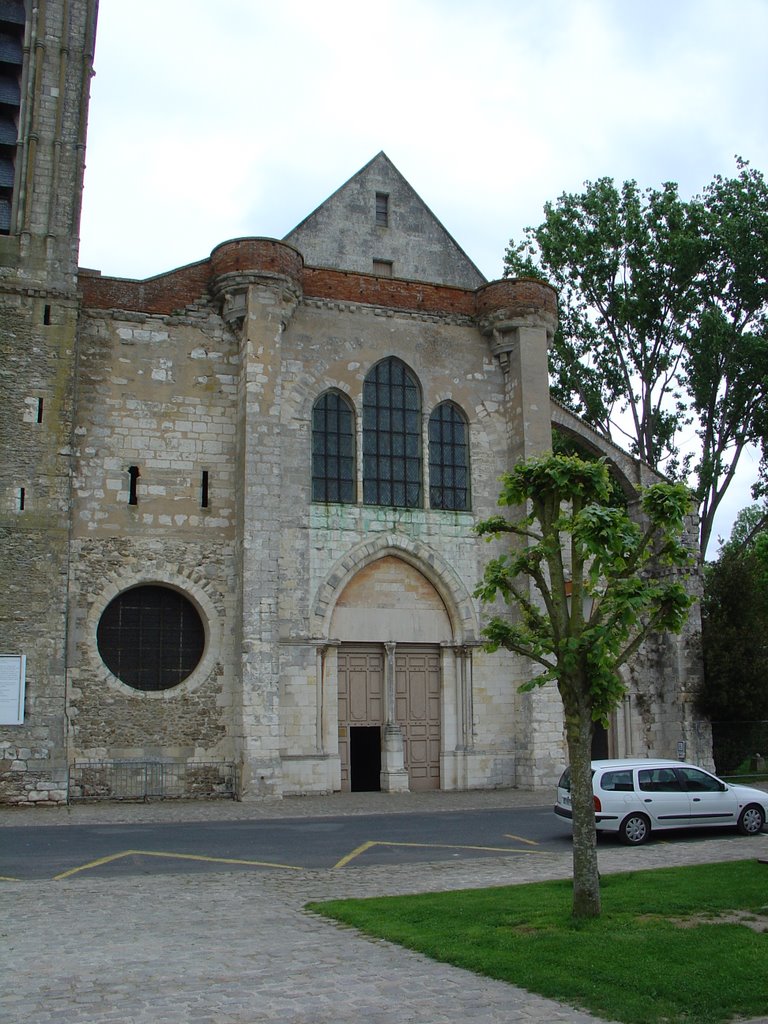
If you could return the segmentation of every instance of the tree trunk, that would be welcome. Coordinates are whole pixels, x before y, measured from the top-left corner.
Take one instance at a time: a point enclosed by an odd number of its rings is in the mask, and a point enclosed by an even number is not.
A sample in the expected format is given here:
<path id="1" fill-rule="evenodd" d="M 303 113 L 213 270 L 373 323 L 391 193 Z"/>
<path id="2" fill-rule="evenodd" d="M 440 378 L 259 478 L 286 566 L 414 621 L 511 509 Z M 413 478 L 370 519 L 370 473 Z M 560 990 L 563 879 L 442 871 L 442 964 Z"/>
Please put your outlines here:
<path id="1" fill-rule="evenodd" d="M 591 765 L 591 750 L 592 734 L 591 703 L 584 693 L 566 696 L 565 687 L 561 689 L 565 712 L 567 742 L 570 763 L 573 824 L 573 916 L 579 918 L 598 917 L 601 911 L 599 874 L 597 857 L 594 804 Z M 576 683 L 572 689 L 583 689 Z"/>

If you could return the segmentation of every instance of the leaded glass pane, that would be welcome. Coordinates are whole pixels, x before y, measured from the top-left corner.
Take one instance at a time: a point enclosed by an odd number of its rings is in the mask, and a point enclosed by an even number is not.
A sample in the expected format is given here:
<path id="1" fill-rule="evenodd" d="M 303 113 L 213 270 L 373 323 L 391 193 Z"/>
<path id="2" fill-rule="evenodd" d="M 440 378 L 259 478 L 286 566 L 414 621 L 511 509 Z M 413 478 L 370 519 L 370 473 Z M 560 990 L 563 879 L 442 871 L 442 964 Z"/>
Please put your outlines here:
<path id="1" fill-rule="evenodd" d="M 450 510 L 465 510 L 469 508 L 468 479 L 468 432 L 465 418 L 453 403 L 445 402 L 437 406 L 430 416 L 428 432 L 429 442 L 430 502 L 432 508 Z"/>
<path id="2" fill-rule="evenodd" d="M 401 507 L 418 507 L 422 504 L 421 489 L 421 437 L 420 392 L 416 379 L 402 362 L 393 358 L 382 361 L 372 368 L 364 384 L 363 393 L 363 449 L 364 453 L 363 474 L 363 499 L 366 504 L 377 504 Z"/>
<path id="3" fill-rule="evenodd" d="M 312 419 L 313 428 L 312 443 L 312 500 L 318 502 L 353 502 L 355 490 L 354 481 L 355 474 L 354 451 L 354 414 L 346 398 L 338 392 L 325 392 L 314 404 Z M 340 452 L 349 453 L 352 457 L 338 458 Z"/>

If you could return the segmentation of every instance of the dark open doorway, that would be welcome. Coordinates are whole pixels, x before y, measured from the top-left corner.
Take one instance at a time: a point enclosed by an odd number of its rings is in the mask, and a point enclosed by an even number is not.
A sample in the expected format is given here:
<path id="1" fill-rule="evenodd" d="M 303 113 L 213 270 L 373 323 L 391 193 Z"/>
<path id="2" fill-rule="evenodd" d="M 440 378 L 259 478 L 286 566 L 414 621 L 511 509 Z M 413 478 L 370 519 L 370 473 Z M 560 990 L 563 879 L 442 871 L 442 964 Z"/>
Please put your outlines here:
<path id="1" fill-rule="evenodd" d="M 379 726 L 367 726 L 363 727 L 353 726 L 350 730 L 350 762 L 351 790 L 357 792 L 380 791 L 381 753 L 381 730 Z"/>
<path id="2" fill-rule="evenodd" d="M 593 760 L 606 759 L 609 757 L 609 734 L 605 727 L 599 722 L 593 722 L 593 736 L 592 741 L 591 756 Z"/>

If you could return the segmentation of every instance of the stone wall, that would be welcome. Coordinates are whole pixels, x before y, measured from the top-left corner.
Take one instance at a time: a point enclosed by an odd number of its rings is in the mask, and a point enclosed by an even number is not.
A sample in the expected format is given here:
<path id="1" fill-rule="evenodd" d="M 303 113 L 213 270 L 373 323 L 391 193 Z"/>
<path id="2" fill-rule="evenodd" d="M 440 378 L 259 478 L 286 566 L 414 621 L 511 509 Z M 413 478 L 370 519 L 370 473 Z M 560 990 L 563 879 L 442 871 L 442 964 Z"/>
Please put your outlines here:
<path id="1" fill-rule="evenodd" d="M 21 288 L 14 295 L 7 280 L 0 290 L 0 446 L 0 542 L 3 554 L 0 564 L 0 649 L 3 654 L 26 656 L 26 704 L 23 724 L 0 727 L 0 790 L 7 800 L 26 802 L 63 799 L 66 786 L 65 719 L 66 614 L 68 597 L 71 430 L 74 395 L 73 357 L 77 310 L 72 298 L 42 294 L 40 289 Z"/>
<path id="2" fill-rule="evenodd" d="M 239 357 L 235 340 L 215 314 L 199 305 L 175 317 L 97 313 L 84 317 L 80 337 L 80 379 L 74 467 L 73 528 L 73 574 L 70 590 L 70 710 L 73 758 L 233 759 L 233 693 L 239 667 L 234 641 L 238 586 L 235 501 L 236 428 Z M 124 685 L 107 671 L 97 651 L 95 636 L 100 615 L 115 595 L 138 583 L 161 583 L 182 591 L 197 606 L 206 627 L 206 656 L 189 679 L 171 690 L 148 693 Z M 139 468 L 136 505 L 129 504 L 129 466 Z M 203 507 L 202 473 L 207 473 L 207 507 Z"/>
<path id="3" fill-rule="evenodd" d="M 70 505 L 70 469 L 76 366 L 77 303 L 75 277 L 87 107 L 95 29 L 95 0 L 50 0 L 46 5 L 27 5 L 22 101 L 19 113 L 16 177 L 10 235 L 0 238 L 0 496 L 0 594 L 0 651 L 27 657 L 25 720 L 22 725 L 0 726 L 0 797 L 15 802 L 58 802 L 66 798 L 66 667 Z"/>
<path id="4" fill-rule="evenodd" d="M 307 263 L 316 266 L 371 273 L 373 260 L 390 262 L 392 276 L 416 281 L 435 282 L 473 289 L 484 283 L 484 278 L 383 152 L 376 157 L 286 236 L 286 241 L 300 249 Z M 376 218 L 376 193 L 386 197 L 386 216 Z"/>

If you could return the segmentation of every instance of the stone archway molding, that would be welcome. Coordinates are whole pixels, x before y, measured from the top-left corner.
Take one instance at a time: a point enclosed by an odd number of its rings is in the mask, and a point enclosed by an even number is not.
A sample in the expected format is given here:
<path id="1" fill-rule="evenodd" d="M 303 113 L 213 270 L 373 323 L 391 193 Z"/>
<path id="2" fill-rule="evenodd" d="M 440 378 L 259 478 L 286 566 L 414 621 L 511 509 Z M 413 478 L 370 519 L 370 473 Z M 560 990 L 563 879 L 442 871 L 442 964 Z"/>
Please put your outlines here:
<path id="1" fill-rule="evenodd" d="M 553 427 L 572 437 L 595 455 L 605 457 L 612 473 L 630 502 L 636 501 L 638 497 L 638 490 L 664 479 L 647 464 L 629 454 L 593 429 L 563 405 L 551 400 L 551 422 Z"/>
<path id="2" fill-rule="evenodd" d="M 318 588 L 312 608 L 310 624 L 312 637 L 332 639 L 329 634 L 333 612 L 337 601 L 347 584 L 361 569 L 386 556 L 400 558 L 421 573 L 434 587 L 444 604 L 450 621 L 455 644 L 475 643 L 479 635 L 479 623 L 473 601 L 463 582 L 446 560 L 431 547 L 418 540 L 396 533 L 386 533 L 359 543 L 338 560 Z"/>

